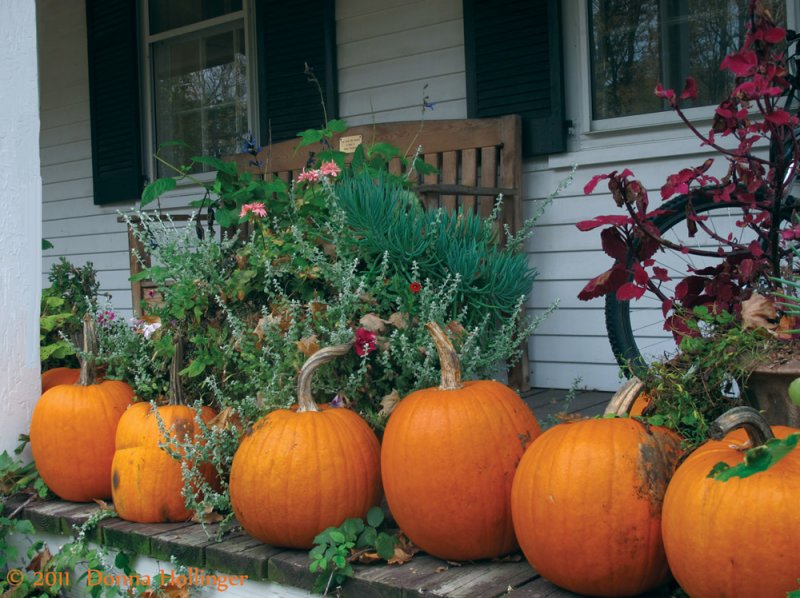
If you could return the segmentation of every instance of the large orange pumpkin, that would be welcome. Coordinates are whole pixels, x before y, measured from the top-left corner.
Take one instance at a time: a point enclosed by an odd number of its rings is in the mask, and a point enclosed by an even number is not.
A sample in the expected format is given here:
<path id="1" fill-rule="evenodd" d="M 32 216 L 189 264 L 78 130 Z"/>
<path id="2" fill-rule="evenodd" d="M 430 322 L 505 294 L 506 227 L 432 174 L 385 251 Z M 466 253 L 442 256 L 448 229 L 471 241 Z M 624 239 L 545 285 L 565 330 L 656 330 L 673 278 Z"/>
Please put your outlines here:
<path id="1" fill-rule="evenodd" d="M 79 379 L 76 385 L 59 385 L 50 389 L 41 396 L 33 412 L 30 431 L 30 443 L 35 464 L 43 480 L 54 493 L 64 500 L 86 502 L 96 499 L 108 499 L 111 495 L 111 463 L 114 451 L 114 439 L 118 421 L 132 401 L 134 393 L 131 387 L 124 382 L 107 380 L 97 384 L 93 356 L 96 349 L 96 341 L 92 318 L 87 315 L 84 319 L 84 355 L 82 359 Z"/>
<path id="2" fill-rule="evenodd" d="M 323 348 L 311 356 L 303 366 L 299 375 L 297 394 L 298 406 L 296 410 L 281 409 L 272 412 L 257 422 L 245 436 L 233 459 L 229 487 L 231 504 L 238 520 L 250 535 L 271 545 L 309 550 L 315 536 L 328 527 L 340 525 L 347 518 L 365 517 L 370 508 L 380 503 L 382 496 L 380 477 L 380 447 L 377 437 L 365 421 L 354 412 L 345 408 L 317 407 L 311 395 L 311 381 L 313 373 L 319 366 L 350 351 L 352 344 Z"/>
<path id="3" fill-rule="evenodd" d="M 488 380 L 462 382 L 458 358 L 447 336 L 436 323 L 428 323 L 427 327 L 435 342 L 441 364 L 441 386 L 416 391 L 402 399 L 389 418 L 383 438 L 382 457 L 382 475 L 388 505 L 399 526 L 414 543 L 431 555 L 450 560 L 468 560 L 496 557 L 517 549 L 510 512 L 510 491 L 516 467 L 526 448 L 542 431 L 530 409 L 514 391 L 499 382 Z"/>
<path id="4" fill-rule="evenodd" d="M 666 493 L 663 515 L 663 534 L 667 557 L 676 580 L 692 598 L 764 598 L 781 597 L 798 588 L 800 574 L 800 509 L 797 502 L 800 495 L 800 430 L 783 426 L 770 427 L 758 412 L 748 407 L 741 407 L 730 411 L 717 420 L 717 436 L 725 439 L 708 441 L 685 460 L 675 474 Z M 768 452 L 762 448 L 748 454 L 748 450 L 763 443 L 774 434 L 778 439 L 793 436 L 788 453 L 777 459 L 773 457 L 767 468 L 761 471 L 739 471 L 746 476 L 709 475 L 718 463 L 741 467 L 746 459 L 752 463 L 760 452 L 763 459 Z M 740 429 L 728 433 L 737 426 L 744 426 L 747 433 Z"/>
<path id="5" fill-rule="evenodd" d="M 630 418 L 586 419 L 558 425 L 545 432 L 528 450 L 520 463 L 514 482 L 511 502 L 515 529 L 523 552 L 533 567 L 553 583 L 579 594 L 616 597 L 633 596 L 654 588 L 668 580 L 669 573 L 661 537 L 661 508 L 668 481 L 681 456 L 680 439 L 668 430 L 649 426 Z"/>
<path id="6" fill-rule="evenodd" d="M 148 523 L 185 521 L 191 518 L 192 513 L 186 506 L 183 494 L 184 482 L 180 461 L 172 457 L 162 446 L 166 445 L 171 451 L 181 453 L 177 442 L 195 441 L 199 433 L 195 410 L 184 404 L 183 392 L 178 373 L 182 367 L 182 341 L 179 336 L 176 340 L 170 374 L 169 404 L 153 409 L 150 403 L 137 403 L 130 407 L 120 420 L 116 436 L 116 450 L 112 464 L 112 496 L 115 508 L 120 518 L 130 521 Z M 210 407 L 203 407 L 200 418 L 207 424 L 216 414 Z M 214 481 L 214 470 L 205 465 L 200 468 L 207 480 Z M 164 432 L 159 427 L 159 418 L 163 426 Z"/>
<path id="7" fill-rule="evenodd" d="M 57 385 L 66 384 L 75 384 L 78 380 L 80 376 L 80 369 L 64 367 L 58 367 L 47 370 L 41 374 L 41 379 L 42 393 Z"/>

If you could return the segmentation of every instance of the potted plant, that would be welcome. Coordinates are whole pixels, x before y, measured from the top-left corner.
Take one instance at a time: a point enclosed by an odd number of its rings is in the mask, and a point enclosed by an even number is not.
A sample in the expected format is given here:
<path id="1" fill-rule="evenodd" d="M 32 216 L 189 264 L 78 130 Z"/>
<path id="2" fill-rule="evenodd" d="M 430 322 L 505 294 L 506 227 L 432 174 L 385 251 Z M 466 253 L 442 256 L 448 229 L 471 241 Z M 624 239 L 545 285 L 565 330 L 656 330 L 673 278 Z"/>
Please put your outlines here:
<path id="1" fill-rule="evenodd" d="M 650 312 L 679 345 L 685 339 L 725 335 L 732 325 L 741 329 L 764 328 L 776 342 L 761 348 L 760 358 L 740 363 L 745 378 L 766 362 L 789 361 L 796 350 L 793 319 L 782 314 L 797 293 L 784 280 L 792 275 L 797 256 L 792 248 L 800 233 L 789 191 L 795 177 L 800 155 L 796 135 L 798 120 L 792 106 L 799 84 L 788 68 L 790 41 L 785 30 L 775 24 L 767 7 L 759 0 L 750 0 L 745 38 L 739 50 L 723 59 L 720 67 L 731 74 L 733 83 L 729 96 L 716 108 L 710 129 L 704 134 L 686 115 L 685 106 L 697 97 L 697 85 L 690 76 L 681 92 L 656 86 L 655 94 L 668 104 L 704 146 L 712 147 L 722 158 L 723 169 L 713 157 L 669 175 L 659 192 L 664 203 L 654 206 L 643 184 L 627 169 L 594 176 L 583 189 L 590 195 L 601 180 L 607 180 L 610 193 L 621 212 L 578 222 L 578 229 L 585 231 L 601 227 L 602 249 L 615 260 L 611 267 L 588 282 L 578 296 L 584 300 L 605 296 L 608 331 L 615 357 L 629 374 L 644 374 L 649 361 L 669 359 L 655 351 L 648 354 L 638 328 L 647 311 L 635 308 L 646 297 L 652 298 Z M 715 317 L 725 312 L 733 317 L 721 327 Z M 753 377 L 747 389 L 752 392 L 755 386 Z"/>

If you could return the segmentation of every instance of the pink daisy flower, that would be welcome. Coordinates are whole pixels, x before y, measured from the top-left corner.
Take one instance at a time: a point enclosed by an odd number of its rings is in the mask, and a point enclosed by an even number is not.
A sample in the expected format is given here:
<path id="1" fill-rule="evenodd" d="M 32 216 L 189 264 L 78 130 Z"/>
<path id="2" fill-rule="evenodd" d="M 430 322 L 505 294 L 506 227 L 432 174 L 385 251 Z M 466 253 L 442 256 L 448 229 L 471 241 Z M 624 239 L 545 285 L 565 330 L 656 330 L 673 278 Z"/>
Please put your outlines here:
<path id="1" fill-rule="evenodd" d="M 267 214 L 264 203 L 260 202 L 255 202 L 243 205 L 240 215 L 240 219 L 241 218 L 245 217 L 249 212 L 260 218 L 266 217 Z"/>
<path id="2" fill-rule="evenodd" d="M 308 170 L 304 169 L 297 177 L 296 182 L 318 182 L 320 178 L 320 170 Z"/>
<path id="3" fill-rule="evenodd" d="M 336 177 L 341 171 L 338 165 L 333 161 L 322 162 L 319 172 L 324 176 Z"/>

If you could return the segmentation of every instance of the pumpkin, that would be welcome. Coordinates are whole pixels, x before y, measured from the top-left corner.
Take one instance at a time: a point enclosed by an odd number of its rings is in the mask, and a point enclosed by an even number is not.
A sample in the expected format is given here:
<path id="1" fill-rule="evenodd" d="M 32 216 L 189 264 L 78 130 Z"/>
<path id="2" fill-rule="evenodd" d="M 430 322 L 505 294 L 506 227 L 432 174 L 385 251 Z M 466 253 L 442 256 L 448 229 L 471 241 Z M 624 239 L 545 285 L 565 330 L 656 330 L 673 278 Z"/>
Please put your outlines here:
<path id="1" fill-rule="evenodd" d="M 230 499 L 236 517 L 247 533 L 269 545 L 309 550 L 312 546 L 315 536 L 328 527 L 341 525 L 347 518 L 363 518 L 371 507 L 380 503 L 382 496 L 380 477 L 380 445 L 373 431 L 361 417 L 349 409 L 316 405 L 311 394 L 311 382 L 314 371 L 323 364 L 349 352 L 351 343 L 321 349 L 314 353 L 301 368 L 298 381 L 296 410 L 286 409 L 275 410 L 260 420 L 245 435 L 233 458 L 229 483 Z"/>
<path id="2" fill-rule="evenodd" d="M 121 519 L 142 523 L 152 523 L 185 521 L 191 518 L 192 512 L 186 507 L 183 493 L 184 482 L 180 461 L 174 458 L 162 446 L 167 445 L 173 451 L 181 452 L 175 443 L 195 440 L 199 433 L 195 410 L 184 404 L 184 396 L 178 373 L 183 366 L 183 341 L 177 336 L 170 372 L 169 404 L 154 408 L 148 403 L 136 403 L 127 410 L 120 420 L 116 436 L 116 449 L 112 464 L 111 481 L 114 506 Z M 209 482 L 214 482 L 215 473 L 211 465 L 204 465 L 199 468 Z M 207 424 L 216 414 L 210 407 L 203 407 L 200 418 Z M 159 426 L 159 418 L 163 425 L 164 433 Z"/>
<path id="3" fill-rule="evenodd" d="M 97 383 L 94 362 L 96 343 L 93 319 L 88 315 L 83 319 L 84 336 L 79 379 L 76 385 L 58 385 L 43 393 L 33 411 L 30 432 L 30 443 L 36 467 L 47 486 L 61 499 L 78 502 L 86 502 L 96 499 L 108 499 L 111 495 L 111 463 L 114 452 L 114 438 L 119 420 L 132 401 L 134 393 L 132 388 L 124 382 L 109 380 Z"/>
<path id="4" fill-rule="evenodd" d="M 382 478 L 389 508 L 400 528 L 419 547 L 430 554 L 448 560 L 469 560 L 497 557 L 517 549 L 510 512 L 510 495 L 515 469 L 526 448 L 542 432 L 535 416 L 516 392 L 497 381 L 483 380 L 462 382 L 458 357 L 448 337 L 436 323 L 430 323 L 425 326 L 433 338 L 441 364 L 441 386 L 416 390 L 401 400 L 390 416 L 383 436 L 382 457 Z"/>
<path id="5" fill-rule="evenodd" d="M 665 428 L 652 427 L 632 418 L 603 418 L 559 424 L 548 430 L 529 448 L 519 465 L 514 482 L 511 500 L 514 527 L 523 552 L 529 562 L 541 575 L 557 585 L 579 594 L 616 597 L 633 596 L 655 588 L 668 580 L 669 573 L 661 537 L 661 508 L 668 481 L 681 456 L 680 438 Z"/>
<path id="6" fill-rule="evenodd" d="M 42 393 L 57 385 L 66 384 L 75 384 L 78 380 L 80 376 L 80 369 L 64 367 L 56 367 L 43 372 L 41 376 L 41 381 Z"/>
<path id="7" fill-rule="evenodd" d="M 800 430 L 783 426 L 770 427 L 758 412 L 748 407 L 738 407 L 722 415 L 710 428 L 717 439 L 708 441 L 685 460 L 675 474 L 666 493 L 663 516 L 663 536 L 669 564 L 677 581 L 692 598 L 762 598 L 783 596 L 797 588 L 800 577 L 800 555 L 797 548 L 800 535 L 800 512 L 797 502 L 800 491 Z M 773 435 L 784 440 L 779 450 L 770 439 Z"/>

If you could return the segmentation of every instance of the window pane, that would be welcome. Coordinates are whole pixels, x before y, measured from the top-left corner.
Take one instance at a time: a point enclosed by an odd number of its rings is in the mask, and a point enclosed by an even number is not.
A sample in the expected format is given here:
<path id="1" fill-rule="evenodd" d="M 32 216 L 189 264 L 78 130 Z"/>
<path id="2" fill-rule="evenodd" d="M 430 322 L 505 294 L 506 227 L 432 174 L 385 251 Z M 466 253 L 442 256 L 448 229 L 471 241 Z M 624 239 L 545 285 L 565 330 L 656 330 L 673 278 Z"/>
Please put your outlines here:
<path id="1" fill-rule="evenodd" d="M 150 34 L 156 34 L 172 29 L 188 25 L 234 12 L 242 10 L 242 0 L 149 0 L 149 28 Z"/>
<path id="2" fill-rule="evenodd" d="M 247 80 L 243 30 L 240 26 L 233 30 L 161 42 L 153 45 L 154 70 L 156 144 L 171 141 L 183 141 L 189 146 L 171 146 L 162 150 L 161 155 L 174 165 L 184 165 L 192 155 L 224 156 L 238 151 L 238 139 L 248 130 L 247 111 Z M 158 176 L 170 176 L 175 174 L 159 163 Z"/>
<path id="3" fill-rule="evenodd" d="M 591 0 L 593 109 L 593 118 L 599 119 L 640 114 L 669 109 L 667 105 L 654 96 L 653 90 L 659 82 L 678 91 L 682 90 L 686 76 L 693 75 L 698 87 L 698 97 L 694 105 L 713 105 L 723 100 L 731 85 L 729 74 L 719 69 L 722 58 L 739 47 L 746 20 L 747 0 Z M 770 5 L 777 23 L 785 22 L 785 2 L 779 0 Z"/>

